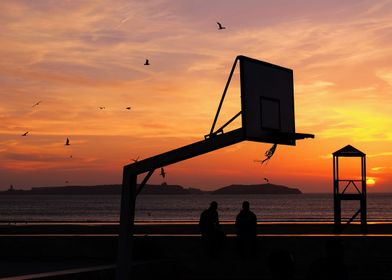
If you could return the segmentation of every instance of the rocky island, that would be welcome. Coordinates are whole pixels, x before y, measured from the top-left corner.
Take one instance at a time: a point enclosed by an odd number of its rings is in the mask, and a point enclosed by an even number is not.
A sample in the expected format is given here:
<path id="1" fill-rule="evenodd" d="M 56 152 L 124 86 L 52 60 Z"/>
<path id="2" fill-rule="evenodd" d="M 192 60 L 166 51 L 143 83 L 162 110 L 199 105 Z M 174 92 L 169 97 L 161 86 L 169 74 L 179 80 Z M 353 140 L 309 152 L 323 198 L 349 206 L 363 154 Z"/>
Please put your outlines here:
<path id="1" fill-rule="evenodd" d="M 303 193 L 298 189 L 296 188 L 292 188 L 285 186 L 272 184 L 266 183 L 268 184 L 245 185 L 242 185 L 236 184 L 224 187 L 223 187 L 212 192 L 212 194 L 299 194 Z"/>
<path id="2" fill-rule="evenodd" d="M 220 188 L 213 191 L 205 191 L 198 188 L 187 188 L 180 185 L 171 185 L 164 183 L 159 185 L 155 185 L 149 184 L 145 185 L 140 194 L 143 195 L 156 195 L 201 194 L 271 194 L 301 194 L 302 192 L 298 189 L 280 185 L 270 184 L 269 183 L 265 184 L 245 185 L 235 184 Z M 121 195 L 121 184 L 114 184 L 112 185 L 80 186 L 63 186 L 41 187 L 34 187 L 28 190 L 11 188 L 5 191 L 1 191 L 0 195 L 16 195 L 20 194 L 27 195 Z"/>

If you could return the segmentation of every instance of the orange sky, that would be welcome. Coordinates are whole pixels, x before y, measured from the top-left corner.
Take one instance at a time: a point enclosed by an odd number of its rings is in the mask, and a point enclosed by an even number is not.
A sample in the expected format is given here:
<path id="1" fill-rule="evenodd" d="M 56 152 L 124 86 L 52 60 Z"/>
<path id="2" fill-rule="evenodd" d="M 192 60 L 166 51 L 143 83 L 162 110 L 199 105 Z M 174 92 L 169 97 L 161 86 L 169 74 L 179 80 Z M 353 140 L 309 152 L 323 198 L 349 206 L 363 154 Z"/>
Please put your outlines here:
<path id="1" fill-rule="evenodd" d="M 367 154 L 367 173 L 375 182 L 370 191 L 391 191 L 392 151 L 392 65 L 392 1 L 212 1 L 76 1 L 0 1 L 0 8 L 0 189 L 6 189 L 12 184 L 17 188 L 70 184 L 75 185 L 121 183 L 122 167 L 138 156 L 144 158 L 201 140 L 209 130 L 233 60 L 240 54 L 294 69 L 296 128 L 297 132 L 314 133 L 317 139 L 299 141 L 295 147 L 280 145 L 271 161 L 263 166 L 253 161 L 262 157 L 269 144 L 245 142 L 193 159 L 167 167 L 167 183 L 211 189 L 234 183 L 262 183 L 265 176 L 273 183 L 298 187 L 305 192 L 332 192 L 332 153 L 349 143 Z M 234 82 L 223 110 L 223 118 L 239 111 L 239 93 Z M 162 180 L 156 173 L 149 182 L 162 184 Z M 218 31 L 216 21 L 222 22 L 228 29 Z M 142 66 L 146 58 L 150 58 L 151 66 Z M 63 146 L 68 136 L 72 146 Z M 28 137 L 20 136 L 28 130 Z M 42 99 L 38 106 L 31 106 Z"/>

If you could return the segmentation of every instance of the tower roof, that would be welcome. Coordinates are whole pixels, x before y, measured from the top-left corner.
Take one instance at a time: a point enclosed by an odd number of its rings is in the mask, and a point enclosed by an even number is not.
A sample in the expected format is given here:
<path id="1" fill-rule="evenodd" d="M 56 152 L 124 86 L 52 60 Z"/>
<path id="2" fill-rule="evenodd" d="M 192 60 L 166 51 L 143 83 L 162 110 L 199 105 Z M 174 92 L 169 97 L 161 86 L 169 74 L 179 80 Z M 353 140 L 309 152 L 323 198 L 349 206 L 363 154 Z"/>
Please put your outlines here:
<path id="1" fill-rule="evenodd" d="M 361 157 L 366 155 L 366 154 L 357 149 L 350 145 L 348 145 L 333 153 L 334 156 L 347 157 Z"/>

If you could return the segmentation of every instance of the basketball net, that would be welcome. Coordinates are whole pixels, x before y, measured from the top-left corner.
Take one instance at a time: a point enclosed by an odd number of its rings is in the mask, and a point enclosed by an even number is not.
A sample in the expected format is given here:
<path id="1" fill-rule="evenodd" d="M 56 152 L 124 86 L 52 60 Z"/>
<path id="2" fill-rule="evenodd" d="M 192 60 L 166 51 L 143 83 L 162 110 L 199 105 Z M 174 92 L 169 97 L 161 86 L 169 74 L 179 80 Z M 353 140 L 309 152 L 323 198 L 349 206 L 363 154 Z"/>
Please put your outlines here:
<path id="1" fill-rule="evenodd" d="M 274 154 L 276 150 L 277 146 L 277 144 L 273 144 L 273 146 L 264 153 L 266 154 L 264 154 L 266 158 L 261 161 L 261 164 L 265 163 L 267 164 L 268 162 Z"/>

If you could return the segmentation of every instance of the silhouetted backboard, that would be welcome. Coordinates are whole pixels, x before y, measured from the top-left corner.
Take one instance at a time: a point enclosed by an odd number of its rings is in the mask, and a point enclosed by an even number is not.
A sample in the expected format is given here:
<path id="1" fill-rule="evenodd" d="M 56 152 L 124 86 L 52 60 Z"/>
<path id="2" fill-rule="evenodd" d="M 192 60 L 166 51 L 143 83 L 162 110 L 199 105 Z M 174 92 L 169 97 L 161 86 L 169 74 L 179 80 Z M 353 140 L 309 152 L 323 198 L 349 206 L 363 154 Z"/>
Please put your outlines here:
<path id="1" fill-rule="evenodd" d="M 247 140 L 291 145 L 295 145 L 294 91 L 293 88 L 293 71 L 287 68 L 243 56 L 239 56 L 240 64 L 241 94 L 242 120 L 242 124 L 245 134 Z"/>

